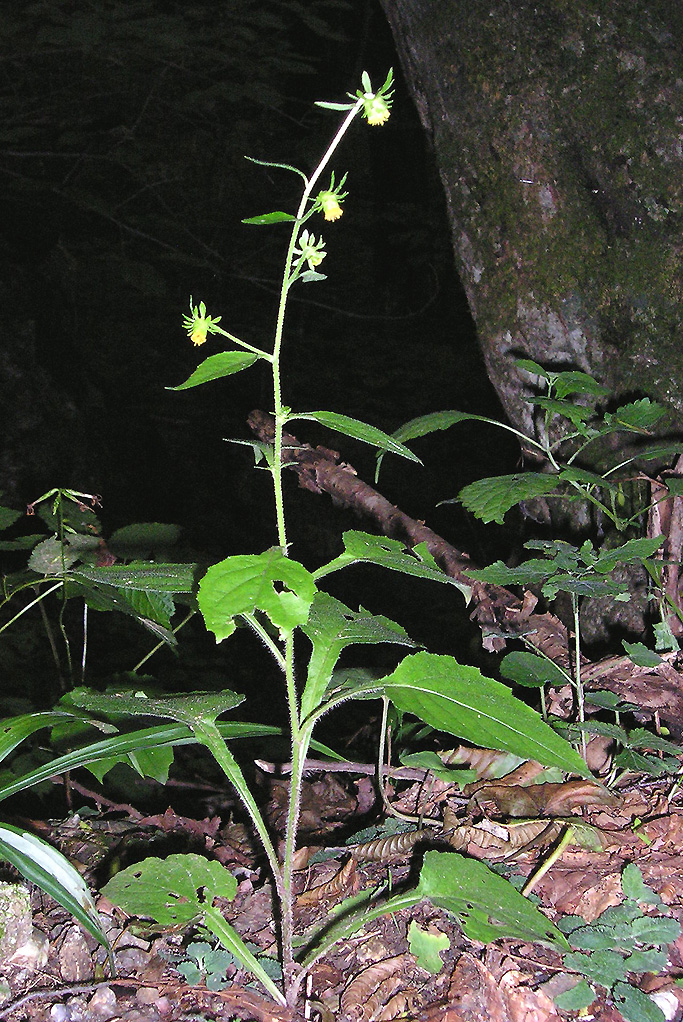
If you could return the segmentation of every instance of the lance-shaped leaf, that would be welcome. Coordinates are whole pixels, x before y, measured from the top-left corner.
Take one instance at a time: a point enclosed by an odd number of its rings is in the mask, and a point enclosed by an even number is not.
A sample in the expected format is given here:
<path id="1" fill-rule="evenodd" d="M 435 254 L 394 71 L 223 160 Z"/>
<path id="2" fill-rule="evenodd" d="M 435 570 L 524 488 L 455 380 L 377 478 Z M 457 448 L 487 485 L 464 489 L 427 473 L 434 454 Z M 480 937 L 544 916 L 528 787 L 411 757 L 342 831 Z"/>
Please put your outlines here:
<path id="1" fill-rule="evenodd" d="M 81 721 L 86 720 L 83 716 L 64 711 L 45 711 L 36 713 L 20 715 L 0 721 L 0 762 L 22 742 L 37 731 L 45 727 L 51 727 L 69 721 Z M 101 726 L 102 729 L 111 730 L 113 726 L 97 722 L 95 726 Z"/>
<path id="2" fill-rule="evenodd" d="M 289 631 L 305 623 L 316 591 L 313 576 L 298 562 L 285 556 L 279 548 L 273 548 L 261 554 L 232 556 L 209 568 L 199 585 L 198 603 L 208 629 L 213 631 L 219 643 L 235 630 L 234 617 L 241 614 L 251 614 L 260 610 L 268 616 L 275 627 Z M 276 588 L 275 583 L 282 584 L 283 588 Z"/>
<path id="3" fill-rule="evenodd" d="M 156 698 L 128 692 L 116 693 L 100 693 L 85 689 L 81 689 L 71 695 L 74 703 L 92 712 L 108 713 L 117 716 L 121 715 L 158 717 L 172 719 L 193 728 L 198 720 L 206 719 L 214 721 L 219 715 L 241 704 L 245 699 L 244 695 L 226 689 L 219 692 L 196 692 L 174 697 L 166 697 Z"/>
<path id="4" fill-rule="evenodd" d="M 41 839 L 19 828 L 5 824 L 0 824 L 0 857 L 14 865 L 26 879 L 37 885 L 71 913 L 92 936 L 109 950 L 109 942 L 102 929 L 100 920 L 92 897 L 80 874 L 59 851 Z"/>
<path id="5" fill-rule="evenodd" d="M 306 949 L 302 964 L 307 966 L 335 943 L 348 937 L 375 919 L 387 914 L 411 908 L 425 899 L 457 917 L 465 933 L 470 939 L 488 943 L 496 939 L 507 937 L 520 940 L 547 943 L 559 950 L 569 950 L 569 944 L 560 930 L 506 880 L 493 872 L 480 860 L 464 857 L 454 852 L 427 851 L 425 855 L 418 886 L 373 904 L 366 903 L 334 922 Z"/>
<path id="6" fill-rule="evenodd" d="M 178 391 L 187 389 L 237 373 L 249 367 L 261 357 L 251 352 L 243 352 L 229 351 L 212 355 L 202 362 L 185 382 L 174 387 L 167 387 L 166 390 Z"/>
<path id="7" fill-rule="evenodd" d="M 196 565 L 191 563 L 179 563 L 175 564 L 148 562 L 133 563 L 129 565 L 93 566 L 83 566 L 69 573 L 69 577 L 77 581 L 85 579 L 103 586 L 111 586 L 118 589 L 160 593 L 188 593 L 193 591 Z"/>
<path id="8" fill-rule="evenodd" d="M 347 646 L 353 644 L 395 643 L 408 646 L 416 646 L 401 626 L 388 618 L 374 615 L 362 609 L 357 613 L 326 593 L 317 592 L 307 622 L 302 628 L 314 647 L 308 666 L 307 679 L 301 701 L 301 720 L 318 707 L 343 649 Z"/>
<path id="9" fill-rule="evenodd" d="M 274 211 L 269 213 L 263 214 L 244 219 L 240 222 L 250 225 L 266 225 L 284 222 L 291 222 L 297 220 L 294 215 L 281 211 Z"/>
<path id="10" fill-rule="evenodd" d="M 376 427 L 350 417 L 329 411 L 315 411 L 304 413 L 297 413 L 290 416 L 288 421 L 303 420 L 312 420 L 343 434 L 367 443 L 380 449 L 403 457 L 416 463 L 422 464 L 419 458 L 400 442 Z"/>
<path id="11" fill-rule="evenodd" d="M 344 567 L 359 563 L 371 563 L 412 576 L 428 579 L 454 586 L 462 593 L 466 601 L 470 601 L 471 589 L 441 570 L 423 543 L 409 549 L 402 541 L 352 530 L 343 533 L 344 553 L 313 573 L 316 580 Z"/>
<path id="12" fill-rule="evenodd" d="M 478 746 L 508 751 L 516 755 L 586 777 L 592 777 L 585 762 L 571 746 L 543 721 L 539 714 L 515 697 L 506 686 L 485 676 L 476 668 L 460 664 L 452 657 L 420 652 L 407 656 L 393 673 L 377 681 L 382 691 L 400 710 L 414 714 L 436 729 L 447 732 Z"/>

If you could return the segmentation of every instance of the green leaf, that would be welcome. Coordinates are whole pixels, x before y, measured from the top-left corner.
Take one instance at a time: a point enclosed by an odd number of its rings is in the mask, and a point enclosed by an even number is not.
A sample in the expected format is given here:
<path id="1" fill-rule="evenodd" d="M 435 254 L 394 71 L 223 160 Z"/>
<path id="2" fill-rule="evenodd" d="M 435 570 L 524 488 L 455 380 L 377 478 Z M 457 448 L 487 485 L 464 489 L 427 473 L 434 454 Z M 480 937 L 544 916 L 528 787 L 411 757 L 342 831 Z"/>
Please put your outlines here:
<path id="1" fill-rule="evenodd" d="M 628 971 L 625 966 L 622 956 L 615 951 L 607 948 L 595 951 L 590 955 L 575 953 L 571 953 L 564 956 L 563 961 L 565 969 L 577 972 L 594 982 L 608 989 L 617 981 L 626 979 Z M 573 934 L 571 943 L 574 944 Z"/>
<path id="2" fill-rule="evenodd" d="M 279 548 L 273 548 L 261 554 L 232 556 L 209 568 L 199 585 L 198 602 L 208 629 L 214 633 L 219 643 L 235 630 L 234 617 L 241 614 L 252 614 L 258 610 L 264 611 L 276 627 L 290 631 L 306 622 L 316 589 L 313 577 L 301 564 L 285 556 Z M 285 590 L 275 589 L 276 582 L 284 584 Z"/>
<path id="3" fill-rule="evenodd" d="M 626 1022 L 665 1022 L 665 1016 L 661 1008 L 646 994 L 638 988 L 624 982 L 619 982 L 614 985 L 612 995 L 615 1003 Z"/>
<path id="4" fill-rule="evenodd" d="M 622 639 L 622 644 L 631 662 L 640 667 L 655 667 L 662 663 L 662 659 L 658 654 L 651 650 L 642 643 L 630 643 Z"/>
<path id="5" fill-rule="evenodd" d="M 224 689 L 219 692 L 195 692 L 173 697 L 152 698 L 143 693 L 117 692 L 101 693 L 86 689 L 80 689 L 70 694 L 74 704 L 91 712 L 117 715 L 155 717 L 166 718 L 178 721 L 192 728 L 201 719 L 215 720 L 221 714 L 236 707 L 244 701 L 245 697 L 228 689 Z"/>
<path id="6" fill-rule="evenodd" d="M 101 741 L 90 743 L 60 756 L 12 781 L 0 786 L 0 801 L 66 771 L 89 765 L 110 757 L 116 757 L 119 762 L 130 762 L 128 756 L 142 749 L 195 744 L 199 741 L 188 726 L 174 724 L 142 729 L 126 734 L 117 734 Z M 218 732 L 223 740 L 281 735 L 282 729 L 274 726 L 240 722 L 227 722 L 218 725 Z M 106 727 L 99 721 L 90 721 L 93 726 Z"/>
<path id="7" fill-rule="evenodd" d="M 398 441 L 402 442 L 423 436 L 435 431 L 447 429 L 451 426 L 460 422 L 472 420 L 482 421 L 492 424 L 498 424 L 496 421 L 482 416 L 453 410 L 444 410 L 442 411 L 434 412 L 415 418 L 407 422 L 391 435 Z"/>
<path id="8" fill-rule="evenodd" d="M 224 377 L 237 373 L 248 368 L 256 362 L 260 356 L 250 352 L 227 351 L 209 356 L 205 361 L 201 363 L 185 382 L 174 387 L 166 387 L 167 390 L 178 391 L 187 389 Z"/>
<path id="9" fill-rule="evenodd" d="M 534 406 L 542 408 L 548 413 L 568 419 L 581 433 L 585 432 L 586 424 L 594 415 L 593 410 L 577 404 L 546 397 L 538 397 L 528 402 Z"/>
<path id="10" fill-rule="evenodd" d="M 413 548 L 409 548 L 401 541 L 353 530 L 343 533 L 344 553 L 313 573 L 313 577 L 317 580 L 337 570 L 358 563 L 371 563 L 412 576 L 428 579 L 454 586 L 460 591 L 468 603 L 471 593 L 471 588 L 446 574 L 438 566 L 422 543 Z"/>
<path id="11" fill-rule="evenodd" d="M 92 566 L 82 566 L 70 572 L 68 577 L 76 580 L 85 579 L 99 585 L 116 587 L 117 589 L 170 594 L 192 592 L 195 586 L 194 577 L 197 565 L 190 563 L 180 563 L 176 564 L 149 562 L 134 562 L 130 565 Z"/>
<path id="12" fill-rule="evenodd" d="M 33 548 L 28 564 L 29 568 L 39 574 L 44 575 L 62 574 L 81 558 L 80 550 L 71 549 L 67 542 L 63 543 L 56 537 L 48 537 Z"/>
<path id="13" fill-rule="evenodd" d="M 601 397 L 608 396 L 611 390 L 597 382 L 594 378 L 583 372 L 571 370 L 554 374 L 553 384 L 555 393 L 558 399 L 562 400 L 571 394 L 580 394 Z"/>
<path id="14" fill-rule="evenodd" d="M 508 881 L 494 873 L 481 861 L 446 852 L 428 851 L 425 855 L 419 881 L 415 893 L 420 899 L 425 898 L 435 905 L 457 916 L 461 922 L 465 933 L 471 939 L 486 942 L 503 937 L 548 943 L 560 948 L 568 947 L 565 937 L 531 902 L 520 894 Z"/>
<path id="15" fill-rule="evenodd" d="M 632 921 L 631 932 L 635 940 L 642 944 L 649 945 L 664 945 L 675 942 L 681 933 L 681 925 L 677 920 L 664 916 L 656 916 L 644 915 Z"/>
<path id="16" fill-rule="evenodd" d="M 591 776 L 586 764 L 572 747 L 541 719 L 539 714 L 514 697 L 506 686 L 482 675 L 477 668 L 461 665 L 453 657 L 424 653 L 406 656 L 393 674 L 379 680 L 377 684 L 400 710 L 412 713 L 435 728 L 447 732 L 481 747 L 504 750 L 585 777 Z"/>
<path id="17" fill-rule="evenodd" d="M 638 432 L 645 432 L 651 429 L 666 413 L 665 408 L 656 402 L 652 402 L 648 397 L 641 399 L 619 407 L 614 413 L 607 413 L 604 417 L 606 423 L 617 428 L 623 428 Z"/>
<path id="18" fill-rule="evenodd" d="M 486 523 L 495 522 L 502 525 L 505 513 L 518 503 L 558 490 L 558 476 L 528 472 L 482 479 L 468 485 L 459 492 L 458 499 L 467 510 Z"/>
<path id="19" fill-rule="evenodd" d="M 541 687 L 546 684 L 558 687 L 562 687 L 568 683 L 567 676 L 557 665 L 543 657 L 529 652 L 516 651 L 505 656 L 500 665 L 501 674 L 509 680 L 522 685 L 532 687 Z"/>
<path id="20" fill-rule="evenodd" d="M 418 966 L 435 976 L 443 969 L 444 963 L 439 953 L 450 948 L 450 939 L 444 932 L 437 933 L 423 929 L 412 919 L 408 929 L 408 937 L 410 952 L 416 957 Z"/>
<path id="21" fill-rule="evenodd" d="M 555 567 L 547 561 L 539 558 L 529 560 L 516 567 L 510 568 L 499 560 L 483 569 L 467 569 L 467 576 L 496 585 L 507 586 L 512 584 L 529 586 L 538 584 L 543 582 L 555 573 Z"/>
<path id="22" fill-rule="evenodd" d="M 664 536 L 633 538 L 617 547 L 601 551 L 594 565 L 595 571 L 602 573 L 609 573 L 620 564 L 640 562 L 652 556 L 664 543 Z"/>
<path id="23" fill-rule="evenodd" d="M 174 752 L 172 747 L 163 747 L 161 748 L 144 748 L 128 754 L 127 761 L 131 768 L 141 777 L 151 778 L 161 784 L 167 784 L 169 771 L 174 759 Z M 121 762 L 121 757 L 115 756 L 108 759 L 102 759 L 92 763 L 87 763 L 83 766 L 90 771 L 101 784 L 108 771 Z"/>
<path id="24" fill-rule="evenodd" d="M 267 975 L 234 929 L 212 905 L 216 898 L 233 899 L 237 890 L 237 881 L 227 869 L 218 862 L 192 853 L 171 855 L 164 859 L 151 857 L 116 874 L 102 890 L 110 900 L 129 914 L 138 918 L 150 918 L 165 926 L 185 925 L 200 917 L 228 950 L 234 953 L 261 981 L 269 992 L 279 1003 L 283 1002 L 282 994 Z"/>
<path id="25" fill-rule="evenodd" d="M 629 735 L 628 746 L 631 748 L 640 748 L 669 753 L 673 756 L 680 755 L 683 751 L 680 745 L 664 738 L 660 735 L 651 732 L 643 728 L 636 728 L 631 731 Z"/>
<path id="26" fill-rule="evenodd" d="M 574 948 L 587 951 L 609 951 L 611 955 L 615 946 L 621 946 L 616 938 L 615 927 L 611 925 L 603 924 L 599 921 L 575 929 L 571 934 L 571 944 Z M 582 973 L 590 978 L 595 978 L 593 973 L 587 973 L 581 968 Z M 569 964 L 565 957 L 565 964 L 572 968 L 577 968 L 576 964 Z M 611 986 L 613 979 L 603 985 Z M 577 957 L 582 960 L 584 956 Z M 617 956 L 621 962 L 621 957 Z"/>
<path id="27" fill-rule="evenodd" d="M 357 613 L 324 592 L 316 592 L 307 622 L 302 629 L 311 642 L 313 649 L 308 667 L 307 678 L 301 701 L 301 720 L 305 719 L 311 711 L 317 709 L 341 653 L 347 645 L 357 644 L 394 643 L 412 647 L 416 645 L 401 626 L 386 617 L 373 615 L 362 609 Z"/>
<path id="28" fill-rule="evenodd" d="M 649 950 L 635 951 L 625 959 L 625 963 L 627 971 L 633 973 L 644 973 L 648 972 L 657 973 L 661 972 L 667 967 L 668 961 L 668 952 L 664 950 L 647 949 Z"/>
<path id="29" fill-rule="evenodd" d="M 264 214 L 248 218 L 242 219 L 242 224 L 255 225 L 266 225 L 284 222 L 291 222 L 297 220 L 294 215 L 281 211 L 276 211 Z"/>
<path id="30" fill-rule="evenodd" d="M 70 912 L 95 939 L 109 950 L 109 942 L 102 929 L 100 920 L 92 897 L 80 874 L 59 851 L 41 839 L 19 828 L 5 824 L 0 824 L 0 857 L 14 865 L 30 883 L 34 883 Z"/>
<path id="31" fill-rule="evenodd" d="M 556 1006 L 563 1011 L 580 1011 L 584 1008 L 588 1007 L 595 999 L 595 992 L 586 981 L 582 979 L 572 988 L 554 996 L 553 1000 Z"/>
<path id="32" fill-rule="evenodd" d="M 23 516 L 24 512 L 5 507 L 0 507 L 0 530 L 4 530 L 8 528 Z"/>
<path id="33" fill-rule="evenodd" d="M 150 857 L 117 873 L 102 890 L 105 895 L 128 914 L 138 918 L 150 918 L 165 926 L 184 925 L 202 915 L 205 909 L 217 897 L 233 900 L 237 890 L 237 880 L 220 862 L 195 854 L 173 854 L 164 859 Z"/>
<path id="34" fill-rule="evenodd" d="M 305 283 L 327 280 L 327 275 L 321 273 L 317 271 L 309 269 L 299 274 L 299 275 L 296 279 Z"/>
<path id="35" fill-rule="evenodd" d="M 367 443 L 378 448 L 403 457 L 418 464 L 422 464 L 421 460 L 406 447 L 378 428 L 350 417 L 333 412 L 323 411 L 292 414 L 287 421 L 306 420 L 315 421 L 335 431 Z"/>
<path id="36" fill-rule="evenodd" d="M 43 711 L 4 719 L 0 724 L 0 761 L 4 760 L 21 742 L 40 729 L 57 725 L 66 721 L 79 720 L 83 719 L 81 715 L 77 716 L 70 712 L 60 711 Z"/>

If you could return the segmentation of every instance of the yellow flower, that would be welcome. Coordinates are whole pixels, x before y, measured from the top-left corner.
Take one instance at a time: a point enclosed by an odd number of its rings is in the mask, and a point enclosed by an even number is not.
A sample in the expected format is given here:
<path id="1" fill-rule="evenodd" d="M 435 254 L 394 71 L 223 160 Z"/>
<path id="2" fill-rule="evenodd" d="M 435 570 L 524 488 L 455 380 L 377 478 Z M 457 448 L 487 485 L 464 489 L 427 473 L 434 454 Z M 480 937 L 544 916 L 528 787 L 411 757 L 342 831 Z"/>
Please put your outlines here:
<path id="1" fill-rule="evenodd" d="M 212 317 L 206 315 L 206 306 L 202 301 L 198 307 L 192 305 L 192 298 L 190 298 L 190 304 L 191 316 L 183 316 L 183 326 L 186 330 L 193 344 L 199 346 L 206 342 L 208 333 L 215 332 L 214 328 L 220 321 L 222 317 Z"/>
<path id="2" fill-rule="evenodd" d="M 321 238 L 317 242 L 314 235 L 309 235 L 309 231 L 303 230 L 299 239 L 300 247 L 294 249 L 294 254 L 300 258 L 302 262 L 306 261 L 310 270 L 313 270 L 321 264 L 327 253 L 324 250 L 325 241 Z"/>
<path id="3" fill-rule="evenodd" d="M 369 125 L 383 125 L 388 119 L 390 115 L 391 100 L 386 97 L 379 94 L 369 93 L 365 93 L 363 98 L 364 102 L 363 113 Z"/>
<path id="4" fill-rule="evenodd" d="M 317 202 L 321 205 L 325 220 L 331 222 L 335 221 L 341 217 L 343 212 L 339 200 L 339 196 L 332 191 L 321 191 L 317 197 Z"/>

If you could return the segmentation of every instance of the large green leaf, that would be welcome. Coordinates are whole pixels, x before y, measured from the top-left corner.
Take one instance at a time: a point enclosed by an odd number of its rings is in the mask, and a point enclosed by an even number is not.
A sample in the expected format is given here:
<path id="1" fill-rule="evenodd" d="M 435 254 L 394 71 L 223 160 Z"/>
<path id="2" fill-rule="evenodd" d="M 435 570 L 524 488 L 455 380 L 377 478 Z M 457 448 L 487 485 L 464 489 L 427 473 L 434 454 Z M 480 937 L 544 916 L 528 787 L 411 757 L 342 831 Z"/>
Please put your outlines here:
<path id="1" fill-rule="evenodd" d="M 501 674 L 509 680 L 524 686 L 535 687 L 540 687 L 548 684 L 561 687 L 568 684 L 570 679 L 556 664 L 544 657 L 525 651 L 516 651 L 505 656 L 500 665 Z"/>
<path id="2" fill-rule="evenodd" d="M 425 855 L 416 894 L 459 918 L 466 934 L 470 939 L 486 942 L 502 937 L 548 943 L 563 949 L 568 949 L 566 938 L 539 910 L 507 881 L 493 872 L 481 861 L 452 853 L 429 851 Z"/>
<path id="3" fill-rule="evenodd" d="M 452 657 L 421 652 L 407 656 L 393 673 L 377 681 L 381 690 L 400 710 L 414 714 L 430 725 L 481 747 L 502 750 L 586 777 L 592 776 L 585 763 L 575 750 L 548 725 L 543 721 L 539 714 L 513 696 L 506 686 L 485 676 L 476 668 L 460 664 Z"/>
<path id="4" fill-rule="evenodd" d="M 493 872 L 481 861 L 464 857 L 453 852 L 428 851 L 425 855 L 418 886 L 410 890 L 403 891 L 377 903 L 365 903 L 333 923 L 304 950 L 302 964 L 306 967 L 332 945 L 349 937 L 360 929 L 381 916 L 412 908 L 425 899 L 458 917 L 467 936 L 484 943 L 507 937 L 550 944 L 557 950 L 568 951 L 569 945 L 563 934 L 532 904 L 507 881 Z"/>
<path id="5" fill-rule="evenodd" d="M 212 905 L 216 898 L 232 900 L 237 892 L 237 880 L 220 862 L 192 853 L 171 855 L 164 859 L 154 857 L 148 858 L 116 874 L 103 888 L 103 894 L 128 914 L 138 918 L 150 918 L 165 926 L 182 926 L 200 918 L 262 983 L 278 1003 L 284 1003 L 283 995 L 236 931 Z"/>
<path id="6" fill-rule="evenodd" d="M 229 351 L 212 355 L 199 365 L 186 381 L 179 385 L 165 389 L 175 391 L 185 390 L 202 384 L 234 374 L 248 368 L 256 362 L 260 356 L 250 352 L 243 352 Z"/>
<path id="7" fill-rule="evenodd" d="M 468 603 L 471 593 L 471 588 L 446 574 L 436 563 L 423 543 L 409 549 L 402 541 L 352 530 L 343 533 L 344 553 L 314 572 L 313 576 L 316 580 L 350 565 L 360 563 L 371 563 L 409 575 L 451 585 L 458 589 Z"/>
<path id="8" fill-rule="evenodd" d="M 314 647 L 308 666 L 307 679 L 301 701 L 301 716 L 304 720 L 319 704 L 341 653 L 346 646 L 353 644 L 395 643 L 408 646 L 416 646 L 400 625 L 383 616 L 376 616 L 363 610 L 356 612 L 326 593 L 317 592 L 307 622 L 302 628 Z"/>
<path id="9" fill-rule="evenodd" d="M 244 695 L 225 689 L 218 692 L 196 692 L 173 697 L 150 698 L 143 693 L 101 693 L 86 689 L 81 689 L 71 694 L 74 704 L 92 712 L 128 716 L 146 716 L 173 719 L 192 728 L 199 719 L 215 720 L 217 716 L 241 704 L 245 699 Z"/>
<path id="10" fill-rule="evenodd" d="M 213 631 L 219 643 L 235 631 L 234 617 L 241 614 L 252 614 L 256 611 L 264 611 L 276 627 L 289 631 L 305 623 L 316 591 L 313 576 L 298 562 L 285 556 L 279 548 L 273 548 L 261 554 L 232 556 L 209 568 L 199 585 L 198 602 L 208 630 Z M 284 584 L 284 589 L 275 589 L 275 582 Z"/>
<path id="11" fill-rule="evenodd" d="M 401 456 L 418 464 L 422 464 L 419 458 L 401 443 L 378 428 L 350 417 L 329 411 L 316 411 L 305 413 L 297 413 L 290 416 L 288 421 L 301 420 L 312 420 L 343 434 L 370 444 L 382 450 Z"/>
<path id="12" fill-rule="evenodd" d="M 14 865 L 28 881 L 37 885 L 71 913 L 95 939 L 109 950 L 109 942 L 102 929 L 98 913 L 91 895 L 80 874 L 59 851 L 38 837 L 19 828 L 5 824 L 0 824 L 0 857 Z"/>
<path id="13" fill-rule="evenodd" d="M 528 472 L 482 479 L 469 484 L 460 491 L 458 498 L 464 507 L 485 523 L 495 522 L 502 525 L 505 513 L 519 503 L 558 490 L 558 476 L 541 473 Z"/>

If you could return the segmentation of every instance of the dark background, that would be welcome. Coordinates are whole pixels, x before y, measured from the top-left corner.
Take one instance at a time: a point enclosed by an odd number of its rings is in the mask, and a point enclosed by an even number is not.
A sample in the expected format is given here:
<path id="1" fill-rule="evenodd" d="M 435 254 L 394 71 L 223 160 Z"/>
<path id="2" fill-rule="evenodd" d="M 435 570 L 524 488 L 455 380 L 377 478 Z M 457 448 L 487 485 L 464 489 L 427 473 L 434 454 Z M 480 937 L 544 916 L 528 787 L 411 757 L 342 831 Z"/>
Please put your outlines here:
<path id="1" fill-rule="evenodd" d="M 183 382 L 202 359 L 228 345 L 215 338 L 197 350 L 180 326 L 191 295 L 243 339 L 270 348 L 287 228 L 242 226 L 240 218 L 297 204 L 299 178 L 248 163 L 244 155 L 313 168 L 339 123 L 338 115 L 313 107 L 315 99 L 342 101 L 359 87 L 363 69 L 378 88 L 391 65 L 397 74 L 393 114 L 383 129 L 356 122 L 334 165 L 338 179 L 349 171 L 344 217 L 325 227 L 327 281 L 294 288 L 287 318 L 284 354 L 285 401 L 296 409 L 325 408 L 363 419 L 389 432 L 416 415 L 444 408 L 499 415 L 453 263 L 443 198 L 431 154 L 404 86 L 388 26 L 375 0 L 196 2 L 45 0 L 2 12 L 7 56 L 0 67 L 0 173 L 0 292 L 4 307 L 0 361 L 4 437 L 0 468 L 4 502 L 21 506 L 55 484 L 103 495 L 103 534 L 134 521 L 178 522 L 184 529 L 182 556 L 209 560 L 267 547 L 275 541 L 269 476 L 253 470 L 250 452 L 223 439 L 249 437 L 245 419 L 253 407 L 271 408 L 269 378 L 260 365 L 237 377 L 176 394 L 163 388 Z M 386 458 L 379 487 L 391 500 L 482 562 L 507 551 L 515 538 L 498 529 L 479 530 L 455 505 L 435 506 L 475 478 L 514 468 L 518 449 L 498 431 L 468 423 L 414 443 L 425 468 Z M 293 555 L 312 567 L 337 554 L 342 530 L 363 525 L 322 498 L 298 491 L 293 477 L 287 487 Z M 435 607 L 443 597 L 413 583 L 400 598 L 395 579 L 353 576 L 379 593 L 375 610 L 389 613 L 398 598 L 422 637 L 436 621 L 437 645 L 454 652 Z M 299 422 L 298 439 L 334 447 L 370 482 L 374 473 L 373 451 L 365 446 Z"/>

